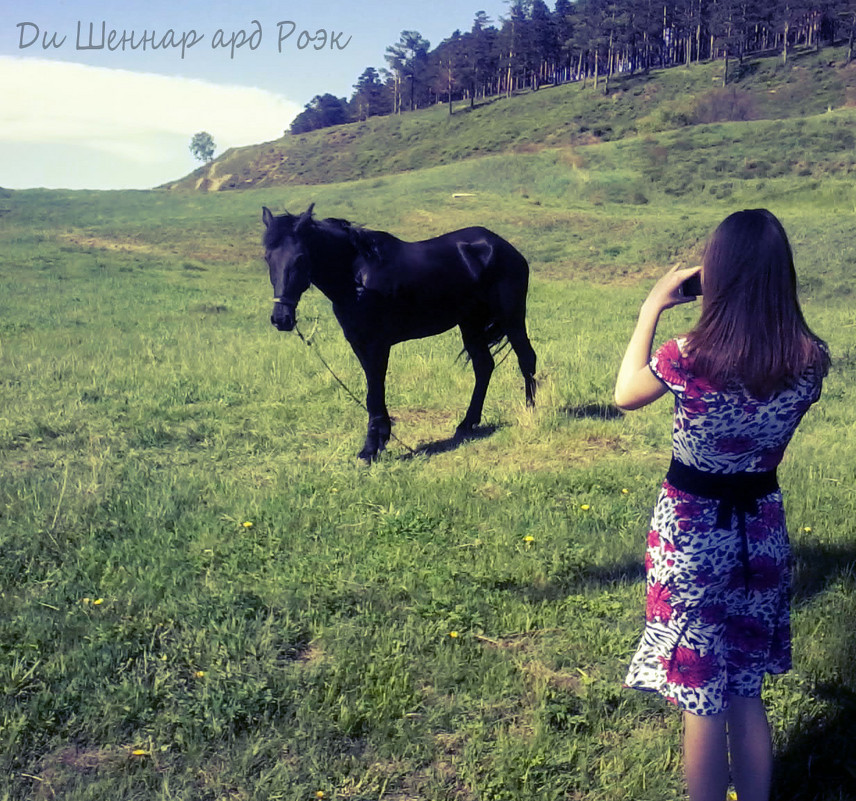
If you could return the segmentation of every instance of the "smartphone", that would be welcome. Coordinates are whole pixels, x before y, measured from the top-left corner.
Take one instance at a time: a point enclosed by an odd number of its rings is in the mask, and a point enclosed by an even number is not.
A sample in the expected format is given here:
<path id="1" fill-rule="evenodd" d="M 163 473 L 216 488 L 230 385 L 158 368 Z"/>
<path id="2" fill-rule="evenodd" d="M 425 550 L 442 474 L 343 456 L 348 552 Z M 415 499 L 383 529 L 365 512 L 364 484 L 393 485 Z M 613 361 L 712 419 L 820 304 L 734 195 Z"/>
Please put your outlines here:
<path id="1" fill-rule="evenodd" d="M 698 273 L 685 280 L 681 285 L 681 294 L 686 297 L 702 295 L 701 275 Z"/>

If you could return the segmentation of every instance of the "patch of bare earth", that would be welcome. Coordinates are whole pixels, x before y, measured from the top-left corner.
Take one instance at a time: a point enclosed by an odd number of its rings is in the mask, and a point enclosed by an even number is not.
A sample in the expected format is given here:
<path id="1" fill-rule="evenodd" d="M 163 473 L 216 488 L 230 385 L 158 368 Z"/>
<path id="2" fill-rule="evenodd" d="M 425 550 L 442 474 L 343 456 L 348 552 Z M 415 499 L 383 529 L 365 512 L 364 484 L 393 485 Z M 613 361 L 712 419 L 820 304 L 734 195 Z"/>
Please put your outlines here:
<path id="1" fill-rule="evenodd" d="M 559 631 L 554 629 L 541 630 L 517 633 L 495 638 L 479 635 L 475 637 L 488 648 L 514 653 L 514 660 L 525 676 L 537 683 L 544 683 L 576 693 L 582 693 L 583 685 L 579 675 L 553 670 L 536 657 L 535 653 L 538 649 L 540 640 Z"/>
<path id="2" fill-rule="evenodd" d="M 92 250 L 109 252 L 195 259 L 202 261 L 220 261 L 230 263 L 240 258 L 245 251 L 244 242 L 227 243 L 212 241 L 206 242 L 197 240 L 191 241 L 177 240 L 171 245 L 158 245 L 130 238 L 105 237 L 78 231 L 58 234 L 58 239 L 67 245 L 86 251 Z"/>
<path id="3" fill-rule="evenodd" d="M 131 748 L 117 747 L 84 747 L 69 745 L 60 748 L 45 755 L 40 762 L 38 774 L 21 774 L 32 782 L 31 797 L 35 801 L 42 801 L 46 799 L 59 799 L 63 797 L 67 789 L 82 776 L 102 771 L 121 771 L 126 769 L 129 762 L 147 758 L 146 754 L 135 754 Z"/>
<path id="4" fill-rule="evenodd" d="M 131 240 L 110 239 L 102 237 L 80 233 L 67 233 L 58 235 L 60 240 L 75 247 L 86 250 L 102 250 L 115 252 L 138 253 L 144 253 L 149 254 L 158 252 L 159 249 L 152 245 Z"/>

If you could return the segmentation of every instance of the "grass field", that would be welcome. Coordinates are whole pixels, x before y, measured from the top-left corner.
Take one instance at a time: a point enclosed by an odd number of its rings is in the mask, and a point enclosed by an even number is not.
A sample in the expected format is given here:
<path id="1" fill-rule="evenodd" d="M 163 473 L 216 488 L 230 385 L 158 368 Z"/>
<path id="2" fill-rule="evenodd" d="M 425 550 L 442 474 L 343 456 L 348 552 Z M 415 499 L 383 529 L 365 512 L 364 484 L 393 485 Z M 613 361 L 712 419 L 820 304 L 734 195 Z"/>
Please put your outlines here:
<path id="1" fill-rule="evenodd" d="M 659 700 L 620 688 L 624 670 L 641 632 L 644 608 L 643 552 L 648 515 L 669 458 L 670 403 L 624 416 L 611 403 L 613 379 L 639 304 L 656 275 L 677 259 L 693 259 L 710 229 L 735 208 L 766 206 L 781 217 L 793 240 L 806 316 L 831 347 L 834 365 L 821 402 L 804 421 L 780 470 L 795 555 L 794 616 L 795 670 L 765 688 L 774 729 L 779 799 L 856 799 L 856 636 L 856 494 L 854 243 L 852 109 L 796 120 L 702 126 L 586 147 L 559 147 L 329 186 L 278 188 L 219 194 L 15 192 L 0 198 L 0 539 L 1 799 L 389 799 L 653 801 L 682 798 L 679 717 Z M 472 378 L 455 332 L 394 349 L 387 395 L 398 441 L 370 468 L 357 462 L 366 417 L 317 360 L 316 349 L 359 394 L 363 377 L 322 295 L 311 289 L 299 306 L 300 325 L 313 349 L 268 324 L 270 289 L 261 255 L 261 205 L 298 212 L 314 201 L 320 216 L 342 216 L 413 240 L 472 222 L 487 225 L 513 242 L 532 262 L 529 330 L 539 358 L 539 407 L 529 411 L 513 358 L 497 369 L 487 398 L 483 436 L 456 446 L 448 442 L 470 396 Z M 681 306 L 664 317 L 660 339 L 691 326 L 694 311 Z"/>

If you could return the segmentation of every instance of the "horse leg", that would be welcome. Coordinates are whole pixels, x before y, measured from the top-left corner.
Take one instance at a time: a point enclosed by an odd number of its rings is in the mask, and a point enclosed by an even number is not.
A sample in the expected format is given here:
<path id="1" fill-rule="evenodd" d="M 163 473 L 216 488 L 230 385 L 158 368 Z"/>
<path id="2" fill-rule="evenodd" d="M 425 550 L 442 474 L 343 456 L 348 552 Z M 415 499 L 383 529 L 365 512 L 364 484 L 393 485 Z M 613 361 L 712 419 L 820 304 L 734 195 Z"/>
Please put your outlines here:
<path id="1" fill-rule="evenodd" d="M 461 327 L 464 343 L 464 347 L 467 351 L 472 363 L 475 376 L 475 385 L 469 406 L 464 418 L 457 428 L 455 436 L 462 436 L 471 432 L 481 421 L 483 406 L 491 376 L 494 369 L 494 360 L 488 343 L 481 328 L 466 329 Z"/>
<path id="2" fill-rule="evenodd" d="M 508 339 L 517 357 L 520 370 L 524 378 L 526 402 L 527 406 L 534 407 L 535 403 L 536 385 L 535 377 L 536 365 L 536 356 L 526 332 L 525 323 L 522 322 L 507 330 Z"/>
<path id="3" fill-rule="evenodd" d="M 384 449 L 391 435 L 391 423 L 385 402 L 385 379 L 388 366 L 389 346 L 379 346 L 369 349 L 353 348 L 365 372 L 367 388 L 366 405 L 369 417 L 366 439 L 363 447 L 358 457 L 368 462 L 377 458 Z"/>

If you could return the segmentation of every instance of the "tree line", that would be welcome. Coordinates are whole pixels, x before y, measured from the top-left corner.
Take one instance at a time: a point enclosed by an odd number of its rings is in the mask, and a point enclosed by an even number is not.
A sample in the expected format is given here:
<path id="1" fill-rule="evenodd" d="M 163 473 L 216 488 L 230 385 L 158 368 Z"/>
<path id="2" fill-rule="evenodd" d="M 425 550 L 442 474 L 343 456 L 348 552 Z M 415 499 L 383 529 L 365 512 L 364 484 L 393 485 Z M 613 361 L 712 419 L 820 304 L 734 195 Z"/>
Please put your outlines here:
<path id="1" fill-rule="evenodd" d="M 821 48 L 840 41 L 849 44 L 848 62 L 853 59 L 856 28 L 856 0 L 575 0 L 556 0 L 552 12 L 543 0 L 509 0 L 509 13 L 496 24 L 482 10 L 476 13 L 469 32 L 457 30 L 435 48 L 417 31 L 403 30 L 399 41 L 385 49 L 386 68 L 367 67 L 357 80 L 350 100 L 329 94 L 315 96 L 290 125 L 293 134 L 381 115 L 398 114 L 442 102 L 452 111 L 454 102 L 468 101 L 472 106 L 480 99 L 574 81 L 592 81 L 595 88 L 608 92 L 610 79 L 619 74 L 630 74 L 710 60 L 724 60 L 724 84 L 734 72 L 730 65 L 749 56 L 779 54 L 786 63 L 794 48 Z"/>

